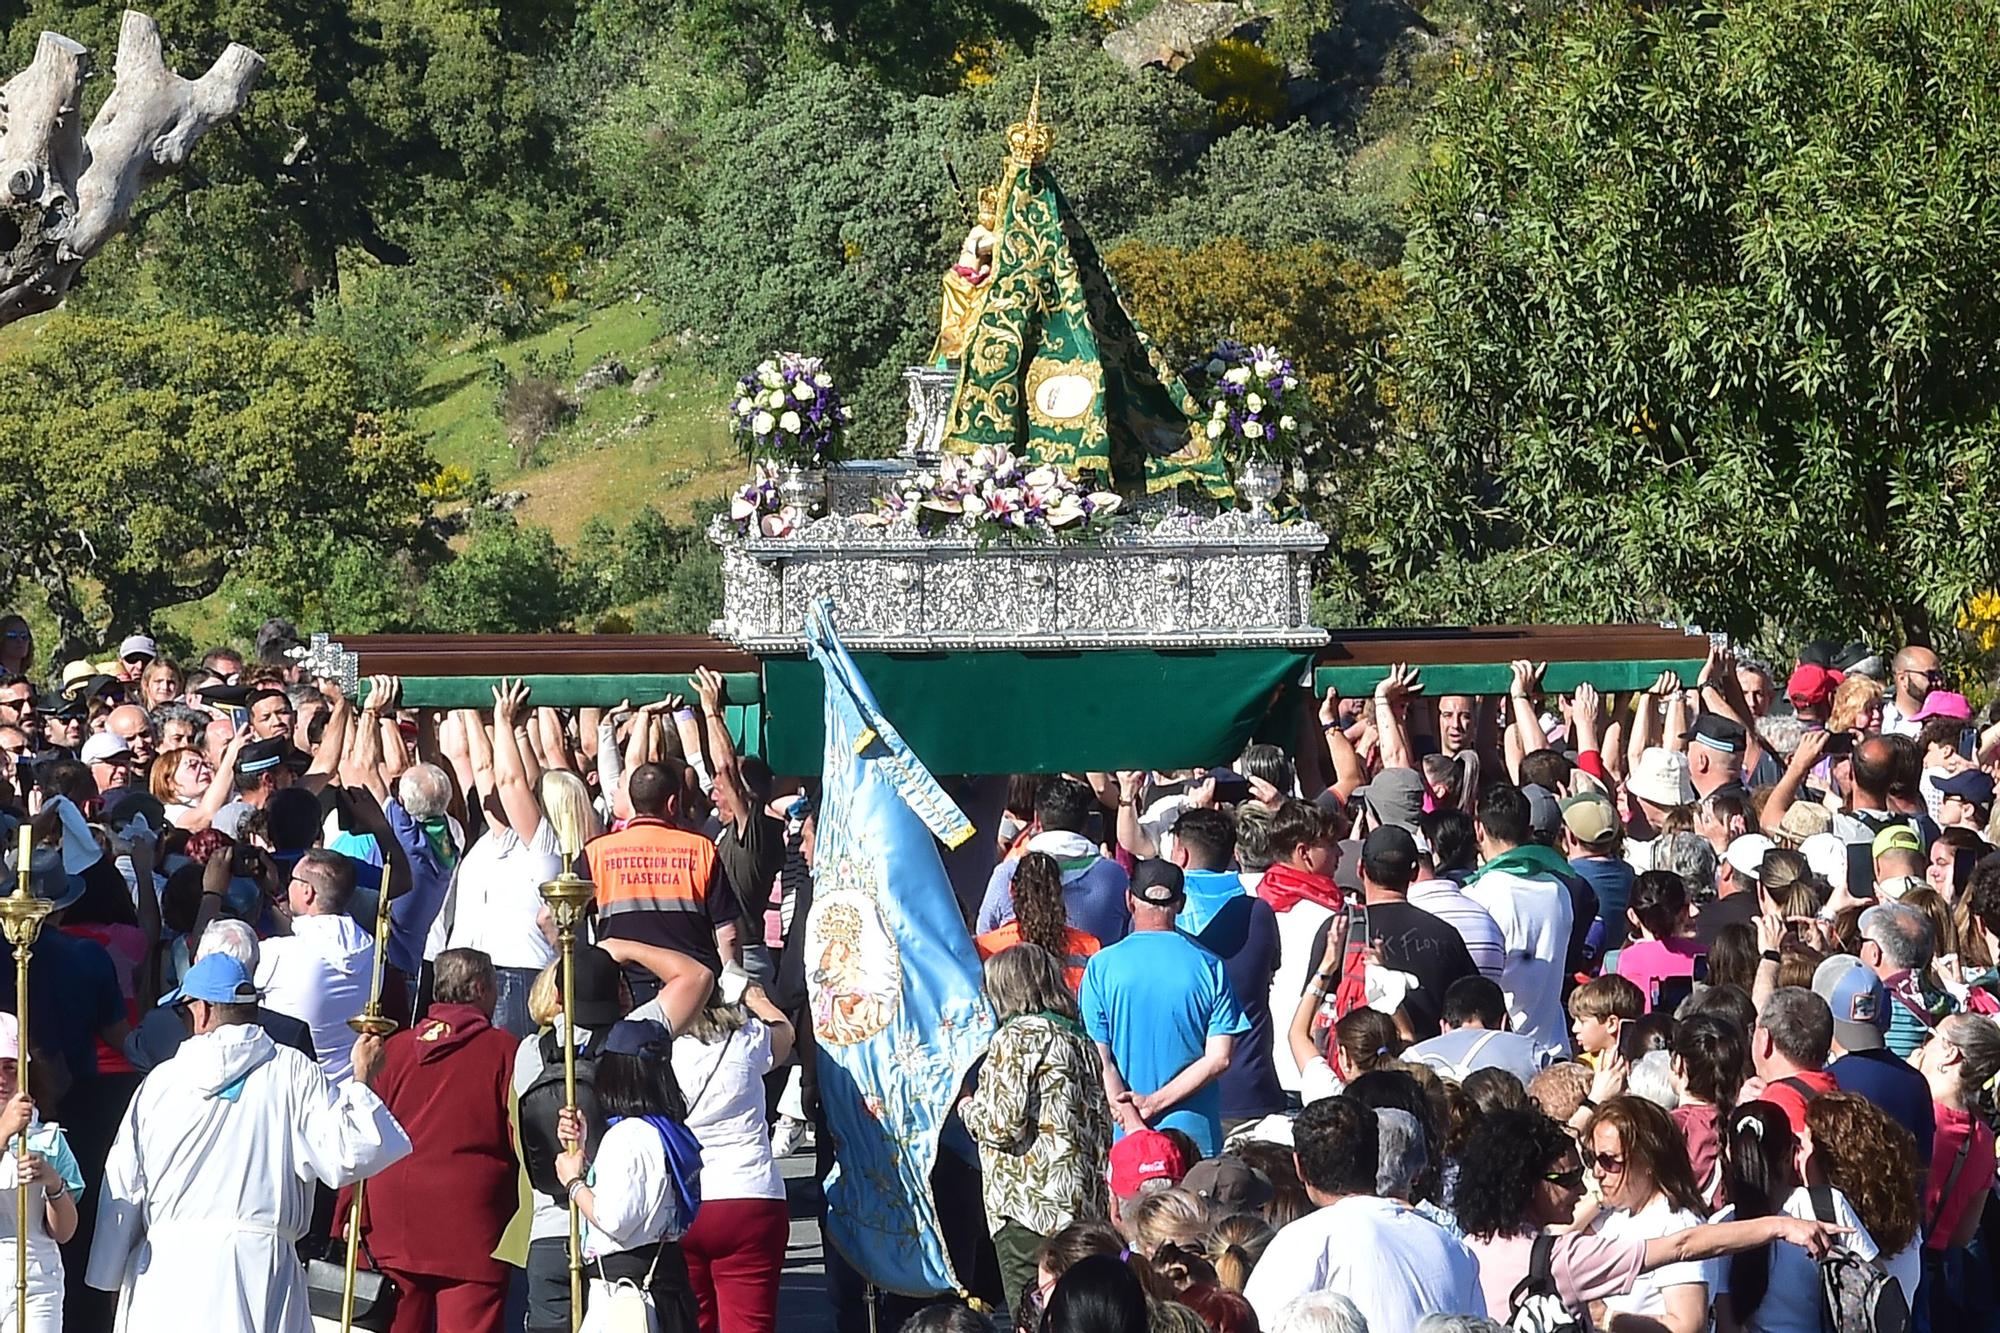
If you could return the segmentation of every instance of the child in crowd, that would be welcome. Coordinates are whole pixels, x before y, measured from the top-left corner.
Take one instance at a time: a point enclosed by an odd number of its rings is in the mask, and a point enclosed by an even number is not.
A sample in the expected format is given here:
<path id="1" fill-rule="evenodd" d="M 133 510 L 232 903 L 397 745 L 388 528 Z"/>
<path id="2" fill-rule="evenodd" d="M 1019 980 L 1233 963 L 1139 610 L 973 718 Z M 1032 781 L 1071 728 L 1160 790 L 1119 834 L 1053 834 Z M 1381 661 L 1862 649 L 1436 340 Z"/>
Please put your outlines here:
<path id="1" fill-rule="evenodd" d="M 1621 976 L 1609 975 L 1595 978 L 1578 987 L 1570 996 L 1568 1006 L 1578 1058 L 1594 1071 L 1604 1060 L 1618 1051 L 1623 1024 L 1641 1019 L 1645 1012 L 1645 997 L 1638 987 Z"/>

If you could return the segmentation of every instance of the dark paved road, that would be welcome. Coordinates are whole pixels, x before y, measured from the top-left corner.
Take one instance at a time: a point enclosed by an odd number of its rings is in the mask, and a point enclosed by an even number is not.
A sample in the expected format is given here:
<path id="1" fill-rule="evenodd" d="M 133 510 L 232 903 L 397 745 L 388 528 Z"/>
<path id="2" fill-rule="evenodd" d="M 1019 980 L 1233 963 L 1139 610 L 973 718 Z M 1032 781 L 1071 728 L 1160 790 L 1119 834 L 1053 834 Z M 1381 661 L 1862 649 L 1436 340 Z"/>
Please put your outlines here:
<path id="1" fill-rule="evenodd" d="M 835 1323 L 826 1294 L 820 1230 L 816 1217 L 818 1195 L 812 1174 L 815 1157 L 810 1146 L 781 1161 L 781 1169 L 786 1180 L 792 1219 L 778 1311 L 778 1326 L 782 1333 L 829 1333 Z"/>

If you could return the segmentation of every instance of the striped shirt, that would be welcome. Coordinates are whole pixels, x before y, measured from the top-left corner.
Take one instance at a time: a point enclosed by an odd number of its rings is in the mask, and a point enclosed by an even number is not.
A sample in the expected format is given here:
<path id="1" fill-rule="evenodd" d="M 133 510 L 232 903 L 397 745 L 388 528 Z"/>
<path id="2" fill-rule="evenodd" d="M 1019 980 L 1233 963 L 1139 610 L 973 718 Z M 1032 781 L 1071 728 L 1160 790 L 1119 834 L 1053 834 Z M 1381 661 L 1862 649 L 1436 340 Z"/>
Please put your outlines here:
<path id="1" fill-rule="evenodd" d="M 1463 892 L 1456 883 L 1448 879 L 1433 879 L 1414 883 L 1408 893 L 1407 902 L 1441 919 L 1460 935 L 1479 974 L 1497 982 L 1502 978 L 1506 952 L 1502 931 L 1490 912 Z"/>

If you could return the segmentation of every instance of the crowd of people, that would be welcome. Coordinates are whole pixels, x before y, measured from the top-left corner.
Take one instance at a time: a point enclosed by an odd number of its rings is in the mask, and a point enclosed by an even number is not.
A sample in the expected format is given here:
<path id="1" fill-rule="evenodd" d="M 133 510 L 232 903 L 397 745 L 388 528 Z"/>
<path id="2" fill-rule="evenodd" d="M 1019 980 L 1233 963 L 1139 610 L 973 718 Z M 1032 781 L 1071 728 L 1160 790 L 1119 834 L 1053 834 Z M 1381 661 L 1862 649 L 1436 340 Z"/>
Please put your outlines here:
<path id="1" fill-rule="evenodd" d="M 1994 1086 L 2000 1074 L 2000 863 L 1992 815 L 2000 729 L 1947 688 L 1929 649 L 1813 645 L 1784 678 L 1718 648 L 1697 676 L 1606 699 L 1587 684 L 1559 698 L 1521 661 L 1505 698 L 1426 697 L 1420 672 L 1397 667 L 1367 699 L 1326 697 L 1293 746 L 1253 745 L 1229 769 L 948 779 L 966 806 L 1005 810 L 977 858 L 953 858 L 954 882 L 998 1029 L 944 1128 L 931 1181 L 961 1291 L 887 1295 L 829 1251 L 829 1304 L 840 1332 L 983 1333 L 1469 1333 L 1497 1327 L 1645 1332 L 1996 1327 Z M 756 1333 L 824 1313 L 778 1306 L 791 1212 L 779 1161 L 810 1143 L 822 1181 L 839 1151 L 827 1127 L 803 926 L 812 910 L 818 783 L 776 776 L 731 740 L 722 677 L 697 671 L 688 698 L 555 710 L 503 679 L 488 709 L 411 710 L 386 676 L 353 697 L 299 674 L 286 625 L 183 669 L 137 633 L 109 661 L 40 668 L 24 621 L 0 621 L 0 824 L 52 915 L 32 954 L 27 1032 L 0 1019 L 0 1130 L 30 1153 L 7 1173 L 0 1250 L 12 1245 L 13 1188 L 32 1189 L 30 1327 L 176 1327 L 196 1311 L 222 1329 L 297 1330 L 338 1302 L 343 1239 L 358 1216 L 365 1327 L 548 1333 L 571 1326 L 571 1204 L 580 1216 L 586 1327 L 614 1327 L 640 1304 L 674 1333 Z M 590 880 L 594 911 L 566 976 L 539 887 L 567 869 Z M 402 1026 L 385 1040 L 349 1026 L 375 1003 Z"/>

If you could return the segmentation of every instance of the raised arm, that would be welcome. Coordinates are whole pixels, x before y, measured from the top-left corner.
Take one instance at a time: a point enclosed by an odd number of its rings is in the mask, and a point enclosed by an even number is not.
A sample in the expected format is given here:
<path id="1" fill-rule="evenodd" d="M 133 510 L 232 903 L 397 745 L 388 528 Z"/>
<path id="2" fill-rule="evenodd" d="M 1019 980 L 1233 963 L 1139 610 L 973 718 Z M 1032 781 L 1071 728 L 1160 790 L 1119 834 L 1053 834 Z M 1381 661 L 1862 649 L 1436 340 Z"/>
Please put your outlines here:
<path id="1" fill-rule="evenodd" d="M 1583 756 L 1594 755 L 1598 770 L 1592 776 L 1607 777 L 1610 771 L 1604 765 L 1603 743 L 1601 738 L 1602 712 L 1601 696 L 1593 685 L 1586 681 L 1579 683 L 1565 709 L 1571 732 L 1571 739 L 1578 756 L 1579 764 L 1588 772 L 1592 771 Z"/>
<path id="2" fill-rule="evenodd" d="M 1367 781 L 1367 771 L 1339 719 L 1340 698 L 1336 687 L 1328 686 L 1318 711 L 1320 727 L 1332 772 L 1332 787 L 1344 805 Z"/>
<path id="3" fill-rule="evenodd" d="M 729 733 L 724 712 L 726 685 L 721 675 L 705 667 L 697 667 L 693 681 L 706 727 L 714 796 L 719 816 L 726 825 L 739 826 L 755 814 L 752 802 L 743 788 L 732 738 Z"/>
<path id="4" fill-rule="evenodd" d="M 1302 993 L 1287 1030 L 1287 1040 L 1296 1068 L 1303 1070 L 1314 1060 L 1325 1057 L 1311 1034 L 1313 1018 L 1325 996 L 1338 987 L 1341 968 L 1344 962 L 1351 915 L 1344 911 L 1336 916 L 1310 985 Z"/>
<path id="5" fill-rule="evenodd" d="M 1734 648 L 1711 646 L 1708 662 L 1704 666 L 1700 692 L 1703 707 L 1732 719 L 1746 730 L 1746 744 L 1743 760 L 1743 770 L 1746 775 L 1756 767 L 1763 753 L 1763 745 L 1738 675 L 1740 658 Z"/>
<path id="6" fill-rule="evenodd" d="M 178 826 L 191 834 L 211 827 L 215 815 L 235 798 L 235 766 L 247 739 L 246 734 L 239 732 L 231 738 L 200 801 Z"/>
<path id="7" fill-rule="evenodd" d="M 386 786 L 393 791 L 399 777 L 411 767 L 410 748 L 402 733 L 397 708 L 391 707 L 380 712 L 377 726 L 381 776 Z M 397 686 L 400 693 L 400 680 Z"/>
<path id="8" fill-rule="evenodd" d="M 393 714 L 401 683 L 393 676 L 370 677 L 369 690 L 358 725 L 352 727 L 352 741 L 341 766 L 342 781 L 348 788 L 368 791 L 378 806 L 389 800 L 389 789 L 382 770 L 382 720 L 385 712 Z M 328 723 L 326 731 L 348 730 L 349 704 L 343 695 Z"/>
<path id="9" fill-rule="evenodd" d="M 793 1025 L 785 1013 L 773 1003 L 762 986 L 753 982 L 746 987 L 742 1001 L 745 1007 L 762 1021 L 770 1031 L 773 1064 L 783 1064 L 795 1045 L 795 1033 Z"/>
<path id="10" fill-rule="evenodd" d="M 1423 689 L 1418 673 L 1405 664 L 1396 664 L 1374 690 L 1373 707 L 1377 727 L 1382 768 L 1415 768 L 1414 752 L 1406 728 L 1406 713 L 1409 703 Z"/>
<path id="11" fill-rule="evenodd" d="M 572 772 L 578 771 L 560 712 L 552 707 L 536 708 L 535 716 L 541 742 L 540 749 L 546 767 Z"/>
<path id="12" fill-rule="evenodd" d="M 493 756 L 495 790 L 506 825 L 524 842 L 532 839 L 542 819 L 516 729 L 530 689 L 524 682 L 502 680 L 492 690 L 494 701 Z"/>
<path id="13" fill-rule="evenodd" d="M 453 716 L 459 720 L 466 748 L 466 760 L 471 772 L 471 783 L 468 789 L 482 806 L 496 794 L 496 778 L 490 732 L 479 712 L 469 709 L 454 710 Z"/>
<path id="14" fill-rule="evenodd" d="M 1536 664 L 1524 659 L 1511 663 L 1512 677 L 1508 700 L 1512 730 L 1517 734 L 1522 756 L 1548 748 L 1549 742 L 1533 697 L 1547 668 L 1547 663 Z"/>
<path id="15" fill-rule="evenodd" d="M 440 717 L 434 714 L 428 715 L 435 733 L 436 753 L 453 777 L 458 794 L 465 833 L 468 839 L 476 837 L 484 818 L 470 757 L 464 711 L 451 711 Z M 477 725 L 476 715 L 472 724 Z"/>
<path id="16" fill-rule="evenodd" d="M 1667 696 L 1665 711 L 1665 732 L 1664 742 L 1668 749 L 1684 752 L 1687 748 L 1687 690 L 1677 688 Z"/>
<path id="17" fill-rule="evenodd" d="M 1679 680 L 1672 671 L 1664 671 L 1650 688 L 1634 698 L 1634 716 L 1627 749 L 1628 772 L 1637 770 L 1644 751 L 1653 746 L 1659 723 L 1660 698 L 1679 692 Z"/>
<path id="18" fill-rule="evenodd" d="M 1824 730 L 1802 732 L 1797 748 L 1766 801 L 1760 816 L 1760 822 L 1767 836 L 1776 834 L 1788 809 L 1797 801 L 1800 791 L 1813 769 L 1824 755 L 1832 735 Z"/>
<path id="19" fill-rule="evenodd" d="M 1145 784 L 1145 773 L 1123 770 L 1117 776 L 1119 796 L 1116 817 L 1116 834 L 1118 845 L 1136 858 L 1143 859 L 1157 854 L 1157 845 L 1139 818 L 1139 805 Z"/>
<path id="20" fill-rule="evenodd" d="M 715 780 L 704 754 L 702 717 L 678 695 L 669 695 L 656 706 L 661 722 L 661 742 L 671 741 L 679 754 L 690 765 L 703 792 L 712 792 Z"/>
<path id="21" fill-rule="evenodd" d="M 221 915 L 230 881 L 234 849 L 225 845 L 213 851 L 204 866 L 202 891 L 195 919 L 189 931 L 189 939 L 197 946 L 208 924 Z"/>
<path id="22" fill-rule="evenodd" d="M 329 701 L 331 711 L 323 729 L 308 770 L 300 783 L 316 794 L 328 786 L 340 772 L 344 756 L 349 745 L 348 726 L 351 720 L 351 706 L 340 691 L 333 689 L 334 699 Z"/>
<path id="23" fill-rule="evenodd" d="M 387 900 L 392 901 L 401 897 L 413 887 L 413 873 L 409 858 L 373 789 L 363 786 L 348 786 L 347 791 L 349 809 L 354 825 L 359 831 L 373 836 L 382 852 L 384 860 L 383 890 Z"/>
<path id="24" fill-rule="evenodd" d="M 651 737 L 657 718 L 657 704 L 647 704 L 640 707 L 635 714 L 626 742 L 624 772 L 628 776 L 639 767 L 652 761 L 652 748 Z"/>
<path id="25" fill-rule="evenodd" d="M 626 798 L 623 779 L 623 752 L 617 742 L 617 728 L 620 721 L 634 716 L 628 699 L 601 716 L 596 723 L 595 761 L 597 769 L 599 790 L 613 819 L 629 819 L 631 812 L 629 802 Z"/>

